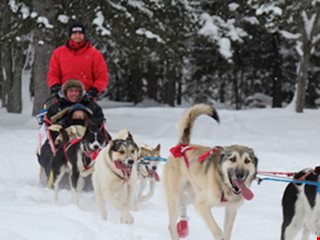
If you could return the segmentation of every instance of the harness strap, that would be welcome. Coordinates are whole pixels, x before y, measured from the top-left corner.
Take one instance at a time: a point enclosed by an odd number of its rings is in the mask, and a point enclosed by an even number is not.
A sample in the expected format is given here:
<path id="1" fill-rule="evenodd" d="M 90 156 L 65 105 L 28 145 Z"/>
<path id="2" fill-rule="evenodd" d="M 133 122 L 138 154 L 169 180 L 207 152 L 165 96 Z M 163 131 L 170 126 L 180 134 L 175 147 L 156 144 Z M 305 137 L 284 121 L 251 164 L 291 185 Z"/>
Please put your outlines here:
<path id="1" fill-rule="evenodd" d="M 191 150 L 192 150 L 196 147 L 191 147 L 186 144 L 180 144 L 176 146 L 171 148 L 170 151 L 172 155 L 176 158 L 184 156 L 184 160 L 186 164 L 187 168 L 189 168 L 189 161 L 187 156 L 186 155 L 186 151 Z"/>
<path id="2" fill-rule="evenodd" d="M 45 126 L 45 130 L 48 137 L 48 139 L 51 149 L 53 153 L 54 156 L 56 153 L 56 147 L 54 143 L 54 141 L 51 134 L 50 130 L 48 128 L 49 125 L 52 125 L 52 123 L 48 118 L 46 115 L 44 118 Z"/>
<path id="3" fill-rule="evenodd" d="M 67 155 L 67 151 L 69 148 L 77 143 L 79 143 L 82 139 L 83 138 L 79 138 L 75 139 L 65 144 L 64 144 L 63 148 L 64 154 L 67 160 L 67 161 L 71 163 L 71 160 L 68 154 Z"/>
<path id="4" fill-rule="evenodd" d="M 218 146 L 216 147 L 214 147 L 208 151 L 204 153 L 200 156 L 199 155 L 198 162 L 201 163 L 206 159 L 206 158 L 212 154 L 216 153 L 218 150 L 222 149 L 222 147 Z"/>

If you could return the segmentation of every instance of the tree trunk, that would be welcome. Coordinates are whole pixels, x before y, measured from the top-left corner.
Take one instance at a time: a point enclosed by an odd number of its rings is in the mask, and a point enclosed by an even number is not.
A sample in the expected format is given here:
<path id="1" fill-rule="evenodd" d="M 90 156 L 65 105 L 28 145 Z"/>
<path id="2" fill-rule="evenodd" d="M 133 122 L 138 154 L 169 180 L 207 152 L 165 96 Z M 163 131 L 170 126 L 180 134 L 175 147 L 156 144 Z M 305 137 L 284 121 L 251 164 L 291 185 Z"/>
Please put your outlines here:
<path id="1" fill-rule="evenodd" d="M 282 58 L 280 54 L 279 43 L 279 33 L 275 33 L 274 35 L 273 33 L 273 52 L 274 58 L 272 69 L 273 69 L 272 82 L 272 89 L 273 87 L 272 96 L 273 97 L 272 106 L 273 108 L 278 107 L 282 107 L 282 77 L 283 79 L 282 72 Z"/>
<path id="2" fill-rule="evenodd" d="M 297 91 L 296 108 L 296 112 L 301 113 L 302 113 L 305 105 L 305 96 L 307 84 L 308 74 L 307 70 L 308 70 L 310 56 L 310 52 L 309 47 L 305 41 L 304 43 L 303 52 L 303 56 L 301 56 L 301 59 L 299 65 L 297 77 Z"/>
<path id="3" fill-rule="evenodd" d="M 165 94 L 164 98 L 165 102 L 166 103 L 173 107 L 175 106 L 175 76 L 174 69 L 173 65 L 166 61 L 166 79 L 164 87 Z"/>
<path id="4" fill-rule="evenodd" d="M 12 82 L 11 82 L 8 94 L 7 108 L 8 112 L 15 113 L 21 113 L 22 109 L 21 92 L 21 80 L 22 76 L 23 60 L 24 59 L 22 46 L 18 43 L 19 44 L 12 44 L 11 47 L 12 45 L 11 51 L 13 52 L 12 57 L 12 61 L 14 66 L 12 77 Z"/>
<path id="5" fill-rule="evenodd" d="M 34 100 L 33 115 L 38 114 L 43 105 L 45 101 L 49 96 L 49 91 L 47 83 L 47 77 L 46 77 L 48 69 L 49 61 L 55 46 L 54 47 L 53 41 L 44 41 L 50 39 L 54 39 L 54 34 L 52 30 L 44 32 L 39 28 L 34 29 L 34 40 L 33 44 L 35 53 L 35 57 L 33 67 L 32 76 L 34 84 Z M 48 17 L 50 23 L 53 23 L 54 16 L 53 5 L 52 1 L 46 0 L 40 2 L 36 0 L 33 0 L 35 10 L 39 15 Z"/>

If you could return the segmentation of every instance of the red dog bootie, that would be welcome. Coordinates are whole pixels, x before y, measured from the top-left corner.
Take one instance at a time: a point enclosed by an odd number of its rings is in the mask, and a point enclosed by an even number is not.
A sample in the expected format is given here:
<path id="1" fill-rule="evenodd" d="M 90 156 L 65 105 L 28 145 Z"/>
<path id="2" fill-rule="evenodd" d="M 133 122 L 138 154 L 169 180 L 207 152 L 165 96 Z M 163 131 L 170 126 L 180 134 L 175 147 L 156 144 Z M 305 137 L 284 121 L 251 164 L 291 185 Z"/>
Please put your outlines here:
<path id="1" fill-rule="evenodd" d="M 188 236 L 189 235 L 189 231 L 188 222 L 186 218 L 182 219 L 177 223 L 177 230 L 179 237 L 180 238 L 184 238 Z"/>

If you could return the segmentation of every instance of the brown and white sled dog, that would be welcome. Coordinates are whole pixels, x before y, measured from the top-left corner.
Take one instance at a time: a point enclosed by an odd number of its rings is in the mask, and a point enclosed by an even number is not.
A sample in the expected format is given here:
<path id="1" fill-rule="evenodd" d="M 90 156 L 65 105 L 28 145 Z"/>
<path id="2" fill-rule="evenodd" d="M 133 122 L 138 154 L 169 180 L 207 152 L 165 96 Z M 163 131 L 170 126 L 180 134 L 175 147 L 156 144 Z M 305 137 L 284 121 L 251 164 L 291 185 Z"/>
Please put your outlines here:
<path id="1" fill-rule="evenodd" d="M 187 204 L 193 203 L 198 212 L 204 220 L 211 231 L 215 240 L 230 240 L 232 230 L 238 207 L 243 203 L 245 199 L 251 199 L 253 195 L 249 188 L 250 184 L 255 178 L 257 170 L 257 159 L 253 150 L 247 147 L 239 145 L 212 148 L 200 145 L 190 145 L 191 132 L 196 118 L 202 115 L 207 115 L 219 122 L 218 114 L 214 108 L 205 104 L 197 104 L 187 110 L 180 121 L 179 126 L 179 136 L 178 145 L 170 150 L 172 154 L 169 157 L 163 171 L 163 177 L 164 187 L 167 199 L 169 216 L 169 231 L 172 239 L 179 239 L 178 233 L 176 225 L 179 216 L 186 217 Z M 224 232 L 219 227 L 210 210 L 214 206 L 225 206 Z M 207 138 L 210 136 L 203 136 Z"/>
<path id="2" fill-rule="evenodd" d="M 293 240 L 299 231 L 304 228 L 301 239 L 308 240 L 312 232 L 319 236 L 320 234 L 320 195 L 318 191 L 318 186 L 315 184 L 320 184 L 320 165 L 314 169 L 305 169 L 295 174 L 294 179 L 305 182 L 307 183 L 289 183 L 286 188 L 284 192 L 282 200 L 283 220 L 281 232 L 281 240 Z M 314 183 L 315 185 L 310 184 Z"/>
<path id="3" fill-rule="evenodd" d="M 138 206 L 143 202 L 147 201 L 154 195 L 156 182 L 160 182 L 160 178 L 157 171 L 159 162 L 161 145 L 159 144 L 154 148 L 144 144 L 140 146 L 140 150 L 138 166 L 138 180 L 140 184 L 139 187 L 137 196 Z M 150 189 L 146 192 L 145 191 L 148 184 Z"/>
<path id="4" fill-rule="evenodd" d="M 120 213 L 120 219 L 121 223 L 133 224 L 134 219 L 130 212 L 130 210 L 134 207 L 135 201 L 135 186 L 137 182 L 137 165 L 139 149 L 132 136 L 127 130 L 123 129 L 118 134 L 113 140 L 111 140 L 105 148 L 101 150 L 96 160 L 94 168 L 95 168 L 92 178 L 96 199 L 102 218 L 106 221 L 107 217 L 106 202 L 110 202 L 113 207 Z"/>

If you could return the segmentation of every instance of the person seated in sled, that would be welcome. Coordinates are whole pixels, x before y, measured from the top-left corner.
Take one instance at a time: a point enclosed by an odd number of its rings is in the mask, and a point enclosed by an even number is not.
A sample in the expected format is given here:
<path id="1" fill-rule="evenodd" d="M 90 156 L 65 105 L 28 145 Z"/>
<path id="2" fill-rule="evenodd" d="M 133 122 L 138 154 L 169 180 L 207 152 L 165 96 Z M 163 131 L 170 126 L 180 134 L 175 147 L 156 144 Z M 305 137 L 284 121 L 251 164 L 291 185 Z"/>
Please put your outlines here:
<path id="1" fill-rule="evenodd" d="M 61 91 L 57 92 L 58 98 L 48 109 L 46 115 L 48 121 L 52 124 L 59 124 L 63 126 L 63 127 L 67 127 L 68 123 L 72 126 L 72 123 L 67 121 L 64 118 L 73 105 L 77 104 L 81 104 L 87 108 L 91 111 L 90 118 L 96 125 L 102 126 L 105 120 L 103 112 L 100 106 L 94 101 L 90 101 L 84 96 L 86 95 L 85 88 L 83 83 L 75 79 L 70 79 L 63 85 Z"/>

